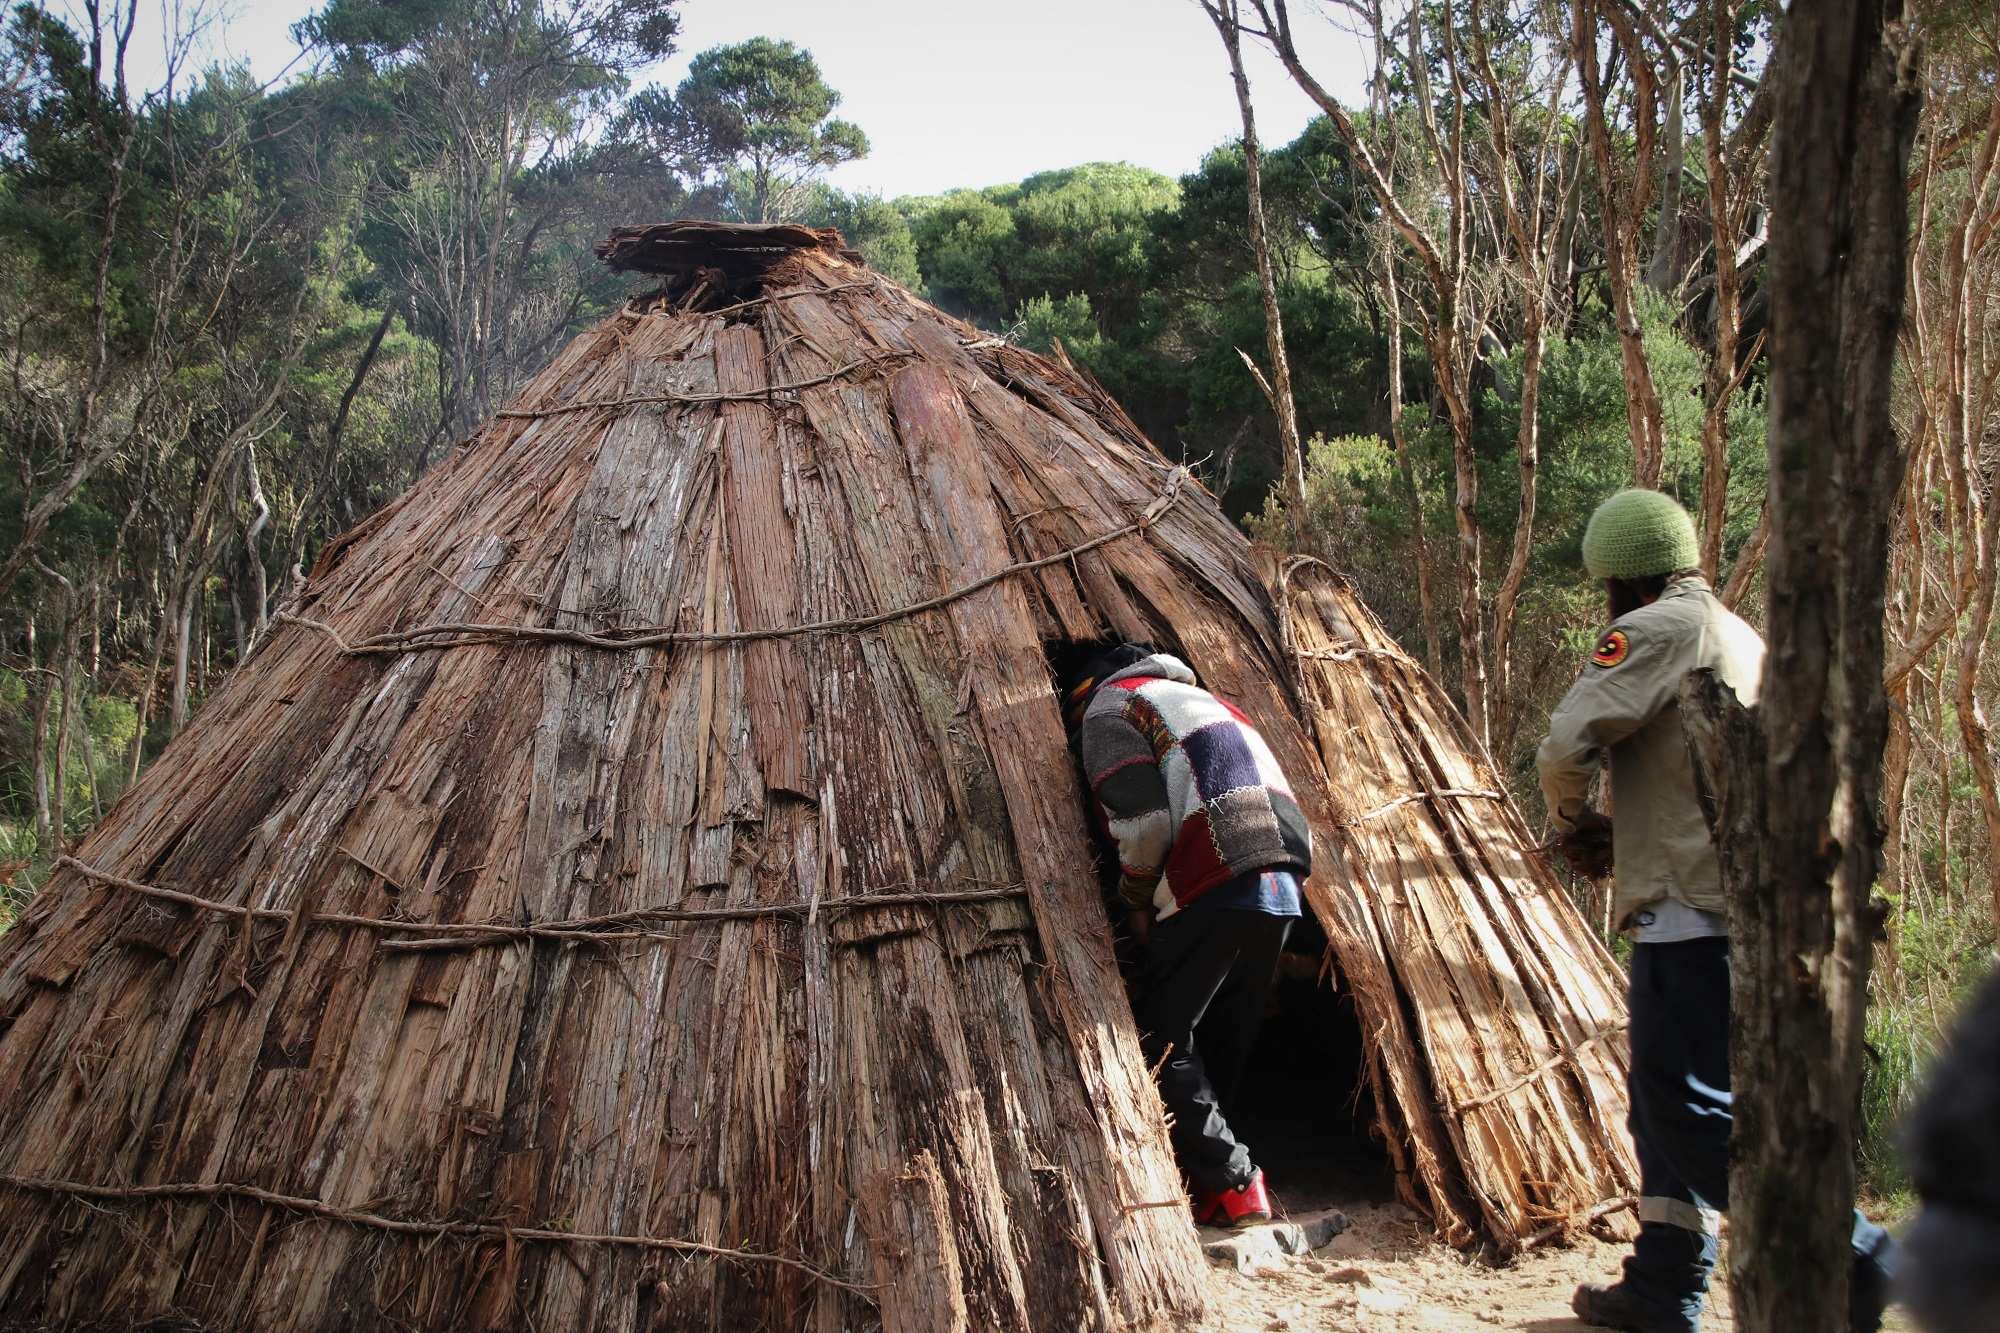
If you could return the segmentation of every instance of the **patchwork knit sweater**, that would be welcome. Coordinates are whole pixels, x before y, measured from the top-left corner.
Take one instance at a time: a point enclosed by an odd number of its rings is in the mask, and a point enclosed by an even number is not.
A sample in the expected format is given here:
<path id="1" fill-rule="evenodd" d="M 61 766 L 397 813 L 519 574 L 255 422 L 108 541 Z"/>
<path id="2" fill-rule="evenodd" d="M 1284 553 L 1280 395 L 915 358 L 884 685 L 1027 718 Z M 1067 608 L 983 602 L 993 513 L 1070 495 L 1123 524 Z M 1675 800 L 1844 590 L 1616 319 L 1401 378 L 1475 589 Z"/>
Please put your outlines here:
<path id="1" fill-rule="evenodd" d="M 1197 686 L 1191 669 L 1169 654 L 1155 654 L 1106 678 L 1091 697 L 1082 720 L 1082 762 L 1106 827 L 1119 848 L 1122 898 L 1135 908 L 1150 903 L 1160 918 L 1170 916 L 1208 890 L 1239 875 L 1265 869 L 1290 869 L 1302 878 L 1310 871 L 1311 832 L 1267 743 L 1242 711 Z"/>

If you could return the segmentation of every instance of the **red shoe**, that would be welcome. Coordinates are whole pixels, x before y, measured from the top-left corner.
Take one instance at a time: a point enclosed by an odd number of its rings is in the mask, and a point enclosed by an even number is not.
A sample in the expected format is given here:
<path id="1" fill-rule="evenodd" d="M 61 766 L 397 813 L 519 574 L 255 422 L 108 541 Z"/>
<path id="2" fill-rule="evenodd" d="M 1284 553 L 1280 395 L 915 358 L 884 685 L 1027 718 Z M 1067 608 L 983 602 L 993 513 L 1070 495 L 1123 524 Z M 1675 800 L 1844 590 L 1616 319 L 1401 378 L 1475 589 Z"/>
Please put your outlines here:
<path id="1" fill-rule="evenodd" d="M 1249 1181 L 1243 1185 L 1196 1198 L 1194 1207 L 1196 1223 L 1238 1229 L 1272 1220 L 1272 1207 L 1262 1171 L 1256 1170 Z"/>

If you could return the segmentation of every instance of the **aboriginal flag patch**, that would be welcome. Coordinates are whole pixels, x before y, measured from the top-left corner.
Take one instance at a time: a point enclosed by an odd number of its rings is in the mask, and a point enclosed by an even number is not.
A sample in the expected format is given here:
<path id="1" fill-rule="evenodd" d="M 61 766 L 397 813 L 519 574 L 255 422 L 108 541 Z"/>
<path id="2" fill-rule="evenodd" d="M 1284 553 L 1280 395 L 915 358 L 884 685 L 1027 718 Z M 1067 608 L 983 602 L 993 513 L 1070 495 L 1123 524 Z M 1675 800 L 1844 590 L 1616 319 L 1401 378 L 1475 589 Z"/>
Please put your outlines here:
<path id="1" fill-rule="evenodd" d="M 1594 665 L 1606 668 L 1615 667 L 1624 661 L 1629 654 L 1630 646 L 1628 638 L 1624 631 L 1614 629 L 1605 634 L 1593 652 L 1591 660 Z"/>

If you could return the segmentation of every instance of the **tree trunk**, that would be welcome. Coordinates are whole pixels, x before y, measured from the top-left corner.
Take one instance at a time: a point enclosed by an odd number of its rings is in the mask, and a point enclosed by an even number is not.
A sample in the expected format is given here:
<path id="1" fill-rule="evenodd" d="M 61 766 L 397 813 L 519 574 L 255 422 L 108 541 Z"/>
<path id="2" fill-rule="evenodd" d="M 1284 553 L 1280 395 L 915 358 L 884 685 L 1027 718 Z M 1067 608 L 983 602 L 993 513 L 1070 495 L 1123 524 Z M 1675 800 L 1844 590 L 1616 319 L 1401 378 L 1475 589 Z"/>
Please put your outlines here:
<path id="1" fill-rule="evenodd" d="M 1702 431 L 1701 569 L 1712 582 L 1719 576 L 1730 472 L 1728 453 L 1728 409 L 1741 379 L 1737 364 L 1741 316 L 1740 276 L 1736 260 L 1741 212 L 1734 190 L 1724 125 L 1733 69 L 1733 39 L 1737 12 L 1731 0 L 1711 0 L 1711 78 L 1702 103 L 1702 120 L 1715 270 L 1714 292 L 1714 346 L 1705 371 Z"/>
<path id="2" fill-rule="evenodd" d="M 1532 554 L 1539 454 L 1538 412 L 1540 375 L 1544 349 L 1541 291 L 1530 289 L 1524 325 L 1520 405 L 1521 416 L 1517 434 L 1517 459 L 1520 493 L 1515 532 L 1508 565 L 1495 599 L 1493 622 L 1494 705 L 1498 715 L 1495 732 L 1503 753 L 1511 748 L 1517 718 L 1511 695 L 1511 651 L 1516 605 Z"/>
<path id="3" fill-rule="evenodd" d="M 67 811 L 66 807 L 70 729 L 74 706 L 74 676 L 80 625 L 75 589 L 69 580 L 58 576 L 63 592 L 63 610 L 62 629 L 54 662 L 59 699 L 54 729 L 55 749 L 50 798 L 50 818 L 54 850 L 60 850 L 65 839 Z"/>
<path id="4" fill-rule="evenodd" d="M 169 724 L 173 733 L 178 734 L 185 724 L 188 713 L 192 626 L 195 594 L 184 589 L 176 599 L 172 611 L 173 661 L 169 716 Z"/>
<path id="5" fill-rule="evenodd" d="M 1723 604 L 1733 610 L 1739 606 L 1761 564 L 1770 533 L 1770 513 L 1767 500 L 1766 508 L 1760 513 L 1759 521 L 1751 536 L 1739 552 L 1728 581 L 1720 595 Z"/>
<path id="6" fill-rule="evenodd" d="M 1907 683 L 1888 691 L 1891 709 L 1888 740 L 1885 752 L 1885 772 L 1883 802 L 1883 881 L 1891 900 L 1901 900 L 1907 891 L 1906 854 L 1903 826 L 1914 740 L 1907 710 L 1909 703 Z"/>
<path id="7" fill-rule="evenodd" d="M 1960 639 L 1955 684 L 1955 702 L 1961 737 L 1974 781 L 1986 833 L 1986 876 L 1992 898 L 1993 921 L 2000 926 L 2000 783 L 1996 783 L 1991 734 L 1984 706 L 1978 692 L 1985 651 L 1993 620 L 1996 586 L 1996 543 L 2000 543 L 2000 497 L 1988 497 L 1982 521 L 1982 544 L 1987 555 L 1978 577 L 1969 621 Z"/>
<path id="8" fill-rule="evenodd" d="M 1598 54 L 1598 23 L 1604 18 L 1593 0 L 1575 0 L 1573 42 L 1600 199 L 1607 282 L 1612 292 L 1614 321 L 1619 333 L 1629 432 L 1634 454 L 1633 482 L 1640 487 L 1657 488 L 1662 478 L 1664 453 L 1661 404 L 1646 355 L 1634 289 L 1638 286 L 1636 246 L 1648 204 L 1646 183 L 1653 137 L 1651 72 L 1636 41 L 1627 43 L 1628 62 L 1635 82 L 1636 157 L 1633 189 L 1622 188 L 1606 108 L 1607 96 Z"/>
<path id="9" fill-rule="evenodd" d="M 1520 717 L 1511 689 L 1511 655 L 1515 613 L 1534 545 L 1539 457 L 1539 390 L 1545 346 L 1545 321 L 1550 299 L 1552 241 L 1545 221 L 1551 185 L 1558 199 L 1555 215 L 1561 216 L 1560 196 L 1569 188 L 1559 149 L 1545 143 L 1537 146 L 1529 167 L 1519 168 L 1514 133 L 1514 95 L 1494 64 L 1486 37 L 1490 18 L 1475 0 L 1465 22 L 1471 56 L 1488 101 L 1485 122 L 1493 177 L 1489 191 L 1497 196 L 1521 289 L 1522 324 L 1516 448 L 1519 491 L 1516 521 L 1508 563 L 1493 603 L 1492 742 L 1503 756 L 1511 752 Z M 1551 124 L 1557 119 L 1566 96 L 1570 60 L 1566 60 L 1560 72 L 1548 80 L 1546 113 Z M 1443 29 L 1447 42 L 1455 42 L 1458 29 L 1447 16 Z M 1514 172 L 1523 170 L 1522 188 L 1517 192 Z M 1447 46 L 1448 68 L 1457 69 Z"/>
<path id="10" fill-rule="evenodd" d="M 243 640 L 239 645 L 238 661 L 262 638 L 268 623 L 269 605 L 268 579 L 259 543 L 272 514 L 261 485 L 254 443 L 245 443 L 246 480 L 252 512 L 244 533 L 244 545 L 249 581 L 246 591 L 251 603 Z"/>
<path id="11" fill-rule="evenodd" d="M 31 727 L 32 737 L 31 782 L 34 804 L 33 817 L 38 849 L 51 846 L 51 819 L 46 746 L 45 742 L 51 698 L 51 688 L 48 673 L 37 669 L 37 619 L 31 612 L 27 620 L 25 636 L 28 670 L 34 705 Z"/>
<path id="12" fill-rule="evenodd" d="M 1284 494 L 1295 531 L 1306 513 L 1303 456 L 1293 396 L 1282 319 L 1272 265 L 1261 191 L 1261 154 L 1256 131 L 1254 111 L 1241 51 L 1241 25 L 1236 0 L 1204 0 L 1204 9 L 1216 27 L 1229 56 L 1235 93 L 1242 121 L 1248 200 L 1248 223 L 1265 323 L 1267 351 L 1272 370 L 1269 394 L 1278 423 L 1283 452 Z"/>
<path id="13" fill-rule="evenodd" d="M 1846 1327 L 1854 1131 L 1861 1073 L 1868 970 L 1880 920 L 1868 897 L 1879 872 L 1882 832 L 1876 821 L 1888 727 L 1883 631 L 1889 521 L 1904 464 L 1888 419 L 1891 372 L 1904 295 L 1905 170 L 1918 100 L 1907 50 L 1885 46 L 1885 27 L 1901 17 L 1892 0 L 1827 0 L 1790 11 L 1768 76 L 1776 101 L 1771 186 L 1776 207 L 1771 239 L 1769 654 L 1759 709 L 1741 710 L 1712 676 L 1693 678 L 1683 692 L 1686 725 L 1719 804 L 1718 844 L 1730 901 L 1734 988 L 1731 1278 L 1737 1327 L 1745 1333 Z"/>
<path id="14" fill-rule="evenodd" d="M 154 633 L 137 705 L 136 726 L 127 756 L 126 781 L 128 786 L 137 781 L 142 764 L 162 658 L 169 629 L 169 610 L 162 610 L 160 621 Z"/>
<path id="15" fill-rule="evenodd" d="M 367 379 L 404 298 L 399 295 L 396 299 L 388 300 L 341 395 L 332 421 L 326 429 L 314 478 L 309 484 L 305 495 L 294 511 L 296 515 L 280 578 L 287 578 L 302 564 L 305 544 L 313 529 L 312 518 L 319 512 L 332 513 L 330 501 L 334 487 L 340 446 L 353 403 Z"/>
<path id="16" fill-rule="evenodd" d="M 1472 436 L 1473 422 L 1451 357 L 1452 345 L 1433 323 L 1427 341 L 1440 396 L 1444 399 L 1452 433 L 1454 465 L 1454 516 L 1458 539 L 1460 676 L 1466 719 L 1480 747 L 1489 745 L 1488 694 L 1482 623 L 1481 531 L 1477 519 L 1478 477 Z"/>
<path id="17" fill-rule="evenodd" d="M 102 599 L 103 577 L 101 571 L 92 583 L 89 623 L 90 635 L 90 646 L 87 672 L 90 686 L 94 692 L 100 676 L 102 660 Z"/>
<path id="18" fill-rule="evenodd" d="M 1672 299 L 1680 286 L 1679 254 L 1681 188 L 1685 165 L 1684 113 L 1684 67 L 1676 64 L 1667 75 L 1663 99 L 1665 138 L 1659 202 L 1656 218 L 1652 256 L 1648 268 L 1647 283 L 1656 292 Z"/>
<path id="19" fill-rule="evenodd" d="M 1417 482 L 1403 424 L 1404 397 L 1402 384 L 1403 350 L 1401 302 L 1394 269 L 1394 241 L 1384 230 L 1382 234 L 1381 275 L 1387 342 L 1387 387 L 1390 431 L 1400 477 L 1411 507 L 1420 615 L 1424 634 L 1426 666 L 1433 672 L 1441 672 L 1443 663 L 1433 591 L 1434 572 L 1433 559 L 1427 537 L 1424 500 Z"/>

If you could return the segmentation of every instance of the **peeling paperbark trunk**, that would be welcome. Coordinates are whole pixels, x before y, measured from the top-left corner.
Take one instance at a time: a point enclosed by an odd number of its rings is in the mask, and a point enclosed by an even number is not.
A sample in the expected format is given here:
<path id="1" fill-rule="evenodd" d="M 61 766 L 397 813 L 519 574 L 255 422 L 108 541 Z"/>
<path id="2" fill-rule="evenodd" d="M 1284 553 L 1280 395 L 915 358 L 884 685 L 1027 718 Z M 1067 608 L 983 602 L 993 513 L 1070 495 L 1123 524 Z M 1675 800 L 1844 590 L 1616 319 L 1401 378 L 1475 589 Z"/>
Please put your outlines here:
<path id="1" fill-rule="evenodd" d="M 271 518 L 271 510 L 261 486 L 254 442 L 245 445 L 245 478 L 252 511 L 243 535 L 246 571 L 249 576 L 249 586 L 246 590 L 252 604 L 239 648 L 239 661 L 244 654 L 242 649 L 254 647 L 262 638 L 267 628 L 269 611 L 268 579 L 259 542 Z"/>
<path id="2" fill-rule="evenodd" d="M 1769 76 L 1776 101 L 1772 168 L 1770 454 L 1772 523 L 1767 588 L 1769 653 L 1759 709 L 1742 710 L 1712 676 L 1696 675 L 1682 690 L 1688 734 L 1718 802 L 1718 846 L 1730 900 L 1734 987 L 1731 1277 L 1737 1327 L 1747 1333 L 1845 1327 L 1849 1270 L 1848 1219 L 1854 1196 L 1853 1131 L 1862 1065 L 1868 970 L 1881 919 L 1870 901 L 1883 839 L 1876 817 L 1888 727 L 1883 632 L 1889 525 L 1904 464 L 1888 418 L 1891 372 L 1904 295 L 1907 207 L 1903 183 L 1918 102 L 1913 51 L 1900 46 L 1900 7 L 1877 0 L 1832 0 L 1790 11 Z"/>
<path id="3" fill-rule="evenodd" d="M 1425 666 L 1433 672 L 1442 671 L 1443 659 L 1435 603 L 1435 562 L 1428 536 L 1424 502 L 1404 428 L 1404 346 L 1401 286 L 1398 278 L 1396 232 L 1389 225 L 1378 225 L 1373 233 L 1378 260 L 1377 274 L 1386 328 L 1386 380 L 1389 429 L 1401 481 L 1411 510 L 1420 614 L 1425 646 Z M 1387 113 L 1387 87 L 1384 80 L 1371 80 L 1371 106 L 1388 131 L 1387 154 L 1393 164 L 1397 146 L 1395 122 Z M 1387 66 L 1386 34 L 1378 0 L 1371 12 L 1377 68 Z"/>
<path id="4" fill-rule="evenodd" d="M 1902 899 L 1907 887 L 1903 824 L 1914 738 L 1908 715 L 1908 689 L 1906 684 L 1886 690 L 1891 708 L 1884 764 L 1883 821 L 1883 881 L 1891 899 Z M 1888 959 L 1893 967 L 1896 951 L 1889 950 Z"/>
<path id="5" fill-rule="evenodd" d="M 1933 489 L 1947 497 L 1939 537 L 1952 573 L 1939 604 L 1926 616 L 1913 617 L 1885 674 L 1892 689 L 1931 655 L 1981 597 L 1981 585 L 1994 577 L 1996 557 L 1984 518 L 1990 499 L 1985 495 L 1978 456 L 1995 386 L 1990 375 L 1973 372 L 1975 327 L 1983 332 L 1991 282 L 1985 267 L 2000 215 L 1992 205 L 1991 188 L 2000 159 L 2000 100 L 1990 106 L 1982 133 L 1967 124 L 1953 136 L 1961 147 L 1977 137 L 1981 143 L 1950 225 L 1941 240 L 1912 253 L 1910 308 L 1911 381 L 1917 391 L 1912 463 L 1935 475 L 1912 494 L 1926 511 Z M 1907 185 L 1915 194 L 1919 235 L 1931 235 L 1932 186 L 1941 157 L 1935 141 Z M 1928 515 L 1920 511 L 1911 513 L 1911 545 L 1921 554 Z M 1927 301 L 1924 282 L 1925 248 L 1936 254 L 1935 298 Z"/>
<path id="6" fill-rule="evenodd" d="M 1443 662 L 1434 597 L 1434 561 L 1428 538 L 1423 497 L 1417 481 L 1403 423 L 1404 403 L 1402 382 L 1403 344 L 1400 294 L 1394 271 L 1393 241 L 1383 237 L 1381 281 L 1387 331 L 1387 384 L 1389 424 L 1399 475 L 1411 507 L 1420 615 L 1425 642 L 1425 666 L 1432 671 L 1441 671 Z"/>
<path id="7" fill-rule="evenodd" d="M 1282 447 L 1285 500 L 1295 525 L 1303 521 L 1306 507 L 1303 452 L 1299 434 L 1281 311 L 1278 302 L 1261 190 L 1261 150 L 1257 135 L 1253 105 L 1241 53 L 1242 33 L 1238 0 L 1204 0 L 1203 8 L 1218 31 L 1230 59 L 1233 84 L 1242 122 L 1248 201 L 1248 224 L 1265 324 L 1267 353 L 1272 367 L 1269 384 L 1262 384 L 1277 419 Z"/>
<path id="8" fill-rule="evenodd" d="M 193 589 L 183 589 L 176 601 L 170 624 L 173 644 L 171 686 L 169 708 L 169 725 L 176 733 L 185 725 L 190 711 L 190 686 L 192 651 L 192 625 L 201 592 L 198 579 Z"/>
<path id="9" fill-rule="evenodd" d="M 1648 266 L 1646 282 L 1656 292 L 1671 299 L 1681 287 L 1678 266 L 1682 180 L 1685 168 L 1684 66 L 1675 61 L 1668 71 L 1662 96 L 1665 136 L 1659 203 L 1656 216 L 1652 256 Z"/>
<path id="10" fill-rule="evenodd" d="M 1656 141 L 1654 76 L 1638 38 L 1611 7 L 1600 8 L 1596 0 L 1574 0 L 1573 51 L 1577 65 L 1600 202 L 1607 282 L 1612 291 L 1614 320 L 1619 333 L 1629 432 L 1634 454 L 1633 484 L 1657 489 L 1664 465 L 1662 407 L 1645 352 L 1636 301 L 1638 241 L 1651 201 L 1651 178 Z M 1598 24 L 1609 26 L 1623 51 L 1632 77 L 1634 101 L 1634 159 L 1629 185 L 1622 179 L 1607 117 L 1607 92 L 1599 59 Z"/>
<path id="11" fill-rule="evenodd" d="M 59 700 L 54 731 L 55 749 L 50 800 L 50 817 L 53 840 L 50 846 L 60 849 L 66 836 L 68 767 L 74 688 L 74 673 L 79 635 L 79 607 L 75 587 L 69 579 L 43 566 L 62 588 L 62 625 L 54 663 Z"/>
<path id="12" fill-rule="evenodd" d="M 1960 557 L 1956 603 L 1940 610 L 1938 624 L 1955 624 L 1961 614 L 1954 686 L 1955 710 L 1986 833 L 1986 863 L 1996 922 L 2000 924 L 2000 785 L 1996 784 L 1991 732 L 1978 689 L 1994 614 L 1996 578 L 2000 578 L 2000 497 L 1987 489 L 1983 459 L 1994 380 L 1983 355 L 1988 297 L 1982 289 L 1982 262 L 2000 214 L 1990 211 L 1990 191 L 2000 150 L 2000 101 L 1990 111 L 1980 153 L 1946 246 L 1944 291 L 1948 312 L 1943 337 L 1929 347 L 1938 365 L 1931 411 L 1945 424 L 1947 462 Z M 1913 658 L 1907 650 L 1897 664 Z"/>
<path id="13" fill-rule="evenodd" d="M 1749 539 L 1739 552 L 1728 581 L 1720 593 L 1720 599 L 1725 606 L 1733 610 L 1739 606 L 1762 564 L 1770 533 L 1770 511 L 1767 503 Z"/>
<path id="14" fill-rule="evenodd" d="M 1437 371 L 1439 343 L 1431 343 L 1434 368 L 1447 401 L 1454 442 L 1454 512 L 1458 541 L 1460 599 L 1458 617 L 1461 658 L 1461 682 L 1468 724 L 1482 746 L 1489 745 L 1488 686 L 1482 618 L 1481 533 L 1477 519 L 1478 478 L 1472 439 L 1472 415 L 1461 399 L 1462 385 L 1444 388 L 1445 374 Z"/>
<path id="15" fill-rule="evenodd" d="M 1955 705 L 1962 740 L 1973 775 L 1985 830 L 1985 866 L 1992 897 L 1993 921 L 2000 925 L 2000 780 L 1996 780 L 1991 731 L 1978 689 L 1994 615 L 1997 565 L 2000 561 L 1995 542 L 2000 542 L 2000 496 L 1987 496 L 1982 523 L 1982 545 L 1987 555 L 1978 577 L 1968 620 L 1960 638 L 1955 685 Z"/>
<path id="16" fill-rule="evenodd" d="M 1493 738 L 1500 754 L 1510 754 L 1518 724 L 1510 683 L 1515 610 L 1534 546 L 1539 458 L 1539 390 L 1545 347 L 1545 322 L 1552 268 L 1545 230 L 1551 170 L 1558 199 L 1568 186 L 1561 169 L 1561 155 L 1546 138 L 1536 147 L 1525 206 L 1515 183 L 1514 106 L 1507 86 L 1494 67 L 1485 34 L 1487 17 L 1476 0 L 1469 15 L 1470 51 L 1488 101 L 1486 122 L 1494 180 L 1521 289 L 1522 320 L 1519 419 L 1516 440 L 1519 500 L 1509 560 L 1495 597 L 1493 616 Z M 1546 115 L 1552 124 L 1567 91 L 1569 62 L 1548 82 Z M 1456 31 L 1448 25 L 1444 33 L 1449 41 Z"/>
<path id="17" fill-rule="evenodd" d="M 1741 324 L 1741 275 L 1738 257 L 1742 229 L 1751 193 L 1752 164 L 1761 150 L 1761 138 L 1733 145 L 1725 133 L 1724 120 L 1734 74 L 1733 36 L 1741 10 L 1736 0 L 1711 0 L 1710 78 L 1700 105 L 1714 264 L 1714 347 L 1705 369 L 1702 429 L 1701 536 L 1701 569 L 1712 582 L 1719 576 L 1730 478 L 1728 410 L 1756 353 L 1755 347 L 1739 368 Z"/>
<path id="18" fill-rule="evenodd" d="M 1520 410 L 1521 420 L 1516 443 L 1520 493 L 1515 532 L 1508 565 L 1496 594 L 1493 618 L 1493 697 L 1496 716 L 1494 730 L 1502 755 L 1510 749 L 1517 722 L 1511 696 L 1511 654 L 1516 606 L 1532 553 L 1539 457 L 1538 414 L 1540 373 L 1544 352 L 1543 324 L 1538 293 L 1531 297 L 1523 334 L 1524 343 Z"/>
<path id="19" fill-rule="evenodd" d="M 1426 341 L 1439 394 L 1444 399 L 1452 431 L 1454 466 L 1454 517 L 1458 538 L 1460 673 L 1467 722 L 1481 747 L 1491 745 L 1490 695 L 1484 622 L 1482 531 L 1478 519 L 1479 476 L 1473 438 L 1472 387 L 1475 338 L 1467 326 L 1479 321 L 1466 311 L 1471 205 L 1466 156 L 1466 98 L 1460 75 L 1452 10 L 1447 5 L 1441 12 L 1443 32 L 1440 47 L 1453 93 L 1449 131 L 1441 134 L 1422 55 L 1424 41 L 1419 8 L 1409 13 L 1408 40 L 1421 120 L 1432 151 L 1442 166 L 1444 191 L 1449 200 L 1446 281 L 1438 285 L 1437 307 L 1426 322 Z"/>
<path id="20" fill-rule="evenodd" d="M 46 740 L 53 690 L 50 673 L 38 667 L 35 657 L 37 620 L 31 616 L 27 624 L 28 655 L 34 702 L 31 730 L 32 741 L 31 782 L 33 791 L 34 819 L 38 847 L 52 846 L 52 823 Z"/>

